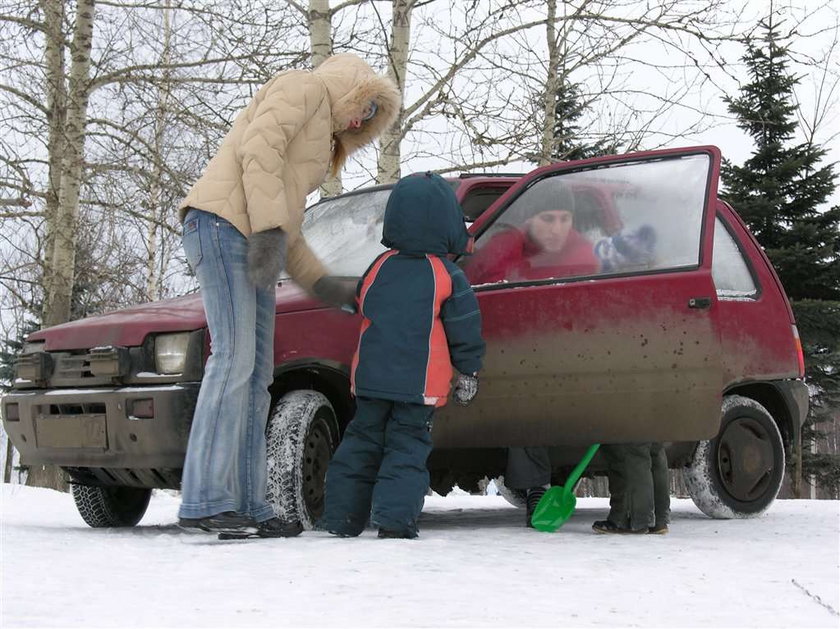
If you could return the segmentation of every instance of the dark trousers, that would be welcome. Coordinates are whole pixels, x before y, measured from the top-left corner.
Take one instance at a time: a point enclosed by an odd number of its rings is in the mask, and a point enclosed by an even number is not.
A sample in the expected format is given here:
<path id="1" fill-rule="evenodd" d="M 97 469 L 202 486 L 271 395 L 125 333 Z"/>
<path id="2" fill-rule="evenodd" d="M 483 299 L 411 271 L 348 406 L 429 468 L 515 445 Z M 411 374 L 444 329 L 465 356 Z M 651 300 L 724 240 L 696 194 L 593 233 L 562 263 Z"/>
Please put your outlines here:
<path id="1" fill-rule="evenodd" d="M 610 509 L 608 520 L 622 528 L 638 529 L 667 524 L 670 518 L 670 495 L 668 462 L 662 443 L 637 443 L 635 444 L 606 444 L 601 446 L 601 451 L 607 463 L 610 498 Z"/>
<path id="2" fill-rule="evenodd" d="M 549 484 L 551 479 L 551 464 L 548 447 L 537 446 L 533 447 L 509 447 L 504 483 L 505 486 L 514 489 L 527 489 Z"/>
<path id="3" fill-rule="evenodd" d="M 393 531 L 415 533 L 429 483 L 429 476 L 426 463 L 432 448 L 431 430 L 434 407 L 380 399 L 359 397 L 356 401 L 356 413 L 328 467 L 325 494 L 325 511 L 320 526 L 328 531 L 343 535 L 356 536 L 364 530 L 369 516 L 373 525 Z"/>

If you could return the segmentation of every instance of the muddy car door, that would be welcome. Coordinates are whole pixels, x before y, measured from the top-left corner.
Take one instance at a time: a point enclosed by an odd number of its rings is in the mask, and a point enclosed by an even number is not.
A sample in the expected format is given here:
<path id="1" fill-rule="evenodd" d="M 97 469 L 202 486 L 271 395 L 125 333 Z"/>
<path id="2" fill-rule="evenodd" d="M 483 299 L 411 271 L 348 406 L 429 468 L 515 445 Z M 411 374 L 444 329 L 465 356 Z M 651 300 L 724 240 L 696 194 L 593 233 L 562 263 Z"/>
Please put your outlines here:
<path id="1" fill-rule="evenodd" d="M 474 286 L 481 307 L 487 352 L 478 400 L 468 409 L 446 408 L 435 425 L 435 443 L 439 447 L 582 444 L 596 442 L 697 440 L 714 436 L 718 432 L 722 378 L 715 289 L 711 274 L 712 239 L 720 155 L 715 147 L 697 147 L 557 164 L 530 173 L 475 222 L 476 253 L 460 262 Z"/>

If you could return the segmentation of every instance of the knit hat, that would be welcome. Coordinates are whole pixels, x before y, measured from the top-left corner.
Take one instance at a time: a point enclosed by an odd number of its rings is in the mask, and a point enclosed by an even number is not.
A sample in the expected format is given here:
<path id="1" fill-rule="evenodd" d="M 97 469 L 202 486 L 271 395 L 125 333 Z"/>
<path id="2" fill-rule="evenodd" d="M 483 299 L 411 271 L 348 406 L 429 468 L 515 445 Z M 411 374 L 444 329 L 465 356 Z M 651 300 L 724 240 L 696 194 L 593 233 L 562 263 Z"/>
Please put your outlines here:
<path id="1" fill-rule="evenodd" d="M 575 203 L 574 194 L 568 185 L 563 183 L 559 177 L 550 177 L 537 181 L 525 190 L 513 203 L 505 214 L 503 221 L 510 224 L 519 225 L 541 212 L 555 210 L 563 210 L 575 213 Z"/>

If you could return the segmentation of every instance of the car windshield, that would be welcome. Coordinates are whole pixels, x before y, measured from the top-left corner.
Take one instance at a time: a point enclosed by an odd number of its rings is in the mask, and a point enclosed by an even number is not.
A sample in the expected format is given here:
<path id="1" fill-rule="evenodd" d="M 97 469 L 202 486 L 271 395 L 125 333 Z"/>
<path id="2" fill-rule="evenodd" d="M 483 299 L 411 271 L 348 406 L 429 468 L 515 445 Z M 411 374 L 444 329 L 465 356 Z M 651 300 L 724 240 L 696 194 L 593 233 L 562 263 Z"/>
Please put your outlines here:
<path id="1" fill-rule="evenodd" d="M 301 231 L 307 243 L 318 259 L 324 263 L 333 276 L 360 277 L 377 255 L 387 249 L 381 243 L 384 212 L 391 190 L 387 188 L 324 200 L 310 207 L 305 213 Z"/>

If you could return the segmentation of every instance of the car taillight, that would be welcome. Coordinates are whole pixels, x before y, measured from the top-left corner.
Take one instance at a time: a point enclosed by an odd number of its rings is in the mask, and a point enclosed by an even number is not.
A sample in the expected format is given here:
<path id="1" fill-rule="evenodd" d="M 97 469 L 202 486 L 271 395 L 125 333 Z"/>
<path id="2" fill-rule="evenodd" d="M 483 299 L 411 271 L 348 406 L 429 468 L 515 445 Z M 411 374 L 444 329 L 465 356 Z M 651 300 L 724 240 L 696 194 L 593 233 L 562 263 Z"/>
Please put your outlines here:
<path id="1" fill-rule="evenodd" d="M 800 338 L 797 327 L 796 325 L 792 325 L 792 330 L 794 338 L 798 364 L 799 377 L 804 377 L 805 373 L 804 355 Z"/>

